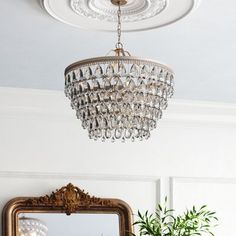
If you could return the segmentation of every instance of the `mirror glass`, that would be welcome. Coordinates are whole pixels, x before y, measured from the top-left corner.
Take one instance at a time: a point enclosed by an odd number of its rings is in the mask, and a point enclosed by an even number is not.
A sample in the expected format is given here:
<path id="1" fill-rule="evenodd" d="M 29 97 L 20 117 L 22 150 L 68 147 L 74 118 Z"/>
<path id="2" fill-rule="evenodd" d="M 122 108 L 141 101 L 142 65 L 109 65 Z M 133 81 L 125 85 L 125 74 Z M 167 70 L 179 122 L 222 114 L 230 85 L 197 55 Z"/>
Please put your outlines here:
<path id="1" fill-rule="evenodd" d="M 78 213 L 67 216 L 66 214 L 54 213 L 20 213 L 18 217 L 19 236 L 120 236 L 119 221 L 119 216 L 115 213 Z"/>

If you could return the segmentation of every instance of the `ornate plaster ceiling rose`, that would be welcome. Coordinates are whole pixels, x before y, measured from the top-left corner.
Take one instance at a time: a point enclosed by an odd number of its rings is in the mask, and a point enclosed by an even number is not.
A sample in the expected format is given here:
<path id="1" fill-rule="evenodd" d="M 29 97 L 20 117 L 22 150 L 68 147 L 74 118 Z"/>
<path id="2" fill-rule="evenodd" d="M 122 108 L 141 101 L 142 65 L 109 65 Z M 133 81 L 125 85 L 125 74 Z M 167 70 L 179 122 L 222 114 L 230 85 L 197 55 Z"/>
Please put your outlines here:
<path id="1" fill-rule="evenodd" d="M 181 19 L 190 13 L 193 9 L 197 7 L 200 0 L 127 0 L 127 3 L 121 6 L 123 27 L 123 31 L 141 31 L 161 27 L 175 22 Z M 114 31 L 117 20 L 117 7 L 108 0 L 42 0 L 42 4 L 43 6 L 49 14 L 58 20 L 73 26 L 85 29 L 89 29 L 105 31 Z"/>

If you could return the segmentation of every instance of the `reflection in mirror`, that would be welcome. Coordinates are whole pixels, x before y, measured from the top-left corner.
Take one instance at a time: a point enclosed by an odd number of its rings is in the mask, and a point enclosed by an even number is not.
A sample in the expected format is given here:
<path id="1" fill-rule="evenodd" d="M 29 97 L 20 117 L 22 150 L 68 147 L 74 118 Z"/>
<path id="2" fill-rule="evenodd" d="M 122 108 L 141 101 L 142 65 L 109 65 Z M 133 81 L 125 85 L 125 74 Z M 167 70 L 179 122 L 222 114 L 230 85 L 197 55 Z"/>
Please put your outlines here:
<path id="1" fill-rule="evenodd" d="M 20 216 L 18 223 L 18 228 L 19 236 L 46 236 L 48 231 L 48 229 L 46 223 L 41 220 L 37 218 L 31 218 L 27 216 L 27 217 L 23 215 L 24 216 Z"/>
<path id="2" fill-rule="evenodd" d="M 18 218 L 19 236 L 82 236 L 120 236 L 119 221 L 119 216 L 114 213 L 78 213 L 68 216 L 64 214 L 56 213 L 21 213 Z"/>

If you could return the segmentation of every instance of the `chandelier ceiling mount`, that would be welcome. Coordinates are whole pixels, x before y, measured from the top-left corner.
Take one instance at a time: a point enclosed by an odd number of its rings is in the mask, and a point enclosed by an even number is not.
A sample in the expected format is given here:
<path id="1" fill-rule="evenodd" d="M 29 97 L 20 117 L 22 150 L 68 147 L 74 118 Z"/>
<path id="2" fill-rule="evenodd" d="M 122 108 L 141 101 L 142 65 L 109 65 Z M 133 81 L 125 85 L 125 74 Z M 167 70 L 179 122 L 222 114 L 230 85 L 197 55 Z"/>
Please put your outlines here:
<path id="1" fill-rule="evenodd" d="M 111 3 L 117 6 L 120 5 L 120 6 L 125 5 L 127 4 L 127 0 L 111 0 Z"/>

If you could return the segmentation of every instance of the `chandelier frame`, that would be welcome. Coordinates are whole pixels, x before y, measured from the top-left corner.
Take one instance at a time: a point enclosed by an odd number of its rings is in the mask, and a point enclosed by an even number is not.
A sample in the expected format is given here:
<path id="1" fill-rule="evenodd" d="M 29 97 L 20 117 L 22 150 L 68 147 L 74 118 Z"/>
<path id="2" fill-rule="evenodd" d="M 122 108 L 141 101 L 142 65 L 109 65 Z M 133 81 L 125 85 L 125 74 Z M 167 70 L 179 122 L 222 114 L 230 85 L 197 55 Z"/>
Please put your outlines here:
<path id="1" fill-rule="evenodd" d="M 174 76 L 174 73 L 172 69 L 168 66 L 155 60 L 142 58 L 138 57 L 128 56 L 105 56 L 101 57 L 98 57 L 90 58 L 75 62 L 68 66 L 65 70 L 65 76 L 72 71 L 80 67 L 86 66 L 90 66 L 99 64 L 99 63 L 103 64 L 114 63 L 123 62 L 128 64 L 132 64 L 141 65 L 143 64 L 151 66 L 157 66 L 167 70 L 173 74 Z"/>

